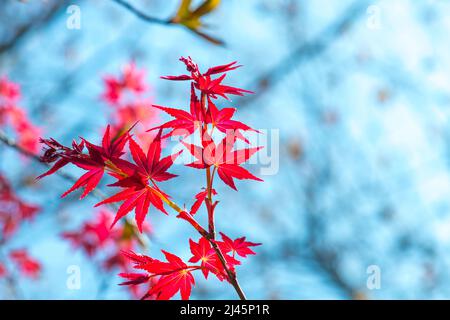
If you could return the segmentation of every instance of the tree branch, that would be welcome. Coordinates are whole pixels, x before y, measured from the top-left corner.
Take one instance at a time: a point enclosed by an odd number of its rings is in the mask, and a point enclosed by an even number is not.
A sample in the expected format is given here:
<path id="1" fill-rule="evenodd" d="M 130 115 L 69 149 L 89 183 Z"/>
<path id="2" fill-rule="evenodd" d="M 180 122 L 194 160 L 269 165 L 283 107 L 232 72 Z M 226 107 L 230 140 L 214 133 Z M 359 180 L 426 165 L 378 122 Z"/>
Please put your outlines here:
<path id="1" fill-rule="evenodd" d="M 215 242 L 215 241 L 210 238 L 206 238 L 211 244 L 219 258 L 226 271 L 230 281 L 230 283 L 234 288 L 239 296 L 241 300 L 245 300 L 246 298 L 244 293 L 240 286 L 235 273 L 231 272 L 228 268 L 225 258 L 222 253 L 220 249 Z M 14 149 L 20 153 L 41 164 L 47 165 L 40 161 L 40 157 L 24 149 L 18 145 L 15 141 L 10 138 L 0 129 L 0 141 L 6 145 Z M 102 192 L 95 188 L 90 194 L 103 201 L 106 197 Z M 75 182 L 77 179 L 67 174 L 62 173 L 58 171 L 56 174 L 69 181 Z M 140 242 L 145 245 L 146 241 L 142 237 L 142 235 L 136 233 L 136 237 L 138 237 Z M 181 211 L 180 208 L 174 210 Z M 171 200 L 165 199 L 169 202 Z M 127 220 L 126 216 L 124 219 Z"/>
<path id="2" fill-rule="evenodd" d="M 19 26 L 16 31 L 10 39 L 0 45 L 0 55 L 7 51 L 15 47 L 28 33 L 32 31 L 36 31 L 38 28 L 43 26 L 54 18 L 63 6 L 69 2 L 66 1 L 56 1 L 50 9 L 40 17 L 34 17 L 28 22 Z"/>
<path id="3" fill-rule="evenodd" d="M 212 43 L 220 46 L 224 46 L 224 42 L 221 40 L 211 36 L 196 28 L 188 27 L 190 26 L 178 22 L 171 18 L 166 19 L 162 19 L 151 16 L 143 12 L 128 2 L 124 0 L 111 0 L 126 9 L 137 17 L 146 22 L 151 23 L 163 25 L 171 25 L 182 26 L 191 32 L 200 37 Z"/>

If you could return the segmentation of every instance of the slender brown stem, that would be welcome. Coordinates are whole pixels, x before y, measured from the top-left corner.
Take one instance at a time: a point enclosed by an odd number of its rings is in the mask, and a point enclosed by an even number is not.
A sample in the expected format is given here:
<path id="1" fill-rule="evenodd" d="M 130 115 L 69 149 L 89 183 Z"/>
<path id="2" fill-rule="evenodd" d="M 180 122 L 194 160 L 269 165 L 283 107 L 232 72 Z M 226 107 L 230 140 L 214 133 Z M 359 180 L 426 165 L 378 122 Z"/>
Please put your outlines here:
<path id="1" fill-rule="evenodd" d="M 212 199 L 212 180 L 211 171 L 210 167 L 207 167 L 205 172 L 206 178 L 207 200 L 206 198 L 205 204 L 207 209 L 208 217 L 208 228 L 210 236 L 214 241 L 215 237 L 215 230 L 214 211 L 214 207 Z M 207 109 L 206 95 L 202 91 L 201 96 L 201 107 L 204 117 L 206 117 Z M 204 124 L 200 133 L 200 137 L 202 139 L 203 132 L 207 132 L 208 128 L 207 124 Z M 212 129 L 211 132 L 212 135 Z"/>
<path id="2" fill-rule="evenodd" d="M 219 247 L 215 241 L 211 239 L 208 239 L 222 264 L 226 272 L 229 279 L 229 281 L 234 288 L 238 295 L 241 300 L 246 300 L 246 297 L 237 279 L 236 273 L 231 271 L 227 266 L 227 264 L 224 256 Z"/>

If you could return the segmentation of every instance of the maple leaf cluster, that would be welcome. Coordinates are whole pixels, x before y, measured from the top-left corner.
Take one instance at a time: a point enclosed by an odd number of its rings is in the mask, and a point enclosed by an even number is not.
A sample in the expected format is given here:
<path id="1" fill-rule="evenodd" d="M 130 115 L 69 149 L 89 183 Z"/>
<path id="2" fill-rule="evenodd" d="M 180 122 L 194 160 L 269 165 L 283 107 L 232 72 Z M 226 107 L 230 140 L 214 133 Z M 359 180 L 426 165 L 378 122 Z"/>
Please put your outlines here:
<path id="1" fill-rule="evenodd" d="M 197 264 L 187 264 L 182 259 L 175 255 L 166 251 L 162 251 L 167 262 L 165 262 L 143 255 L 139 255 L 131 251 L 123 253 L 133 262 L 134 269 L 146 271 L 144 273 L 121 273 L 120 275 L 127 280 L 120 285 L 129 285 L 134 286 L 147 283 L 152 279 L 152 286 L 142 298 L 145 299 L 150 298 L 160 300 L 167 300 L 171 298 L 178 292 L 183 300 L 189 299 L 193 285 L 195 285 L 195 280 L 192 272 L 196 270 L 201 270 L 206 280 L 211 272 L 221 281 L 228 279 L 228 276 L 224 266 L 210 243 L 205 237 L 201 237 L 197 243 L 189 238 L 190 249 L 192 256 L 188 262 Z M 225 235 L 221 234 L 223 241 L 215 241 L 222 252 L 225 259 L 228 270 L 235 272 L 235 266 L 242 264 L 236 259 L 237 255 L 245 258 L 250 254 L 255 254 L 249 247 L 261 245 L 258 243 L 246 242 L 244 237 L 233 241 Z"/>
<path id="2" fill-rule="evenodd" d="M 235 288 L 241 298 L 245 297 L 236 279 L 236 266 L 241 264 L 237 257 L 245 258 L 254 253 L 250 248 L 259 244 L 246 241 L 245 237 L 233 240 L 221 232 L 221 240 L 216 239 L 214 216 L 218 202 L 212 198 L 218 194 L 213 186 L 215 173 L 230 188 L 237 190 L 236 180 L 249 180 L 263 181 L 241 166 L 262 148 L 248 147 L 238 150 L 234 148 L 238 139 L 250 145 L 244 133 L 248 131 L 258 132 L 243 123 L 232 119 L 236 110 L 232 108 L 220 109 L 214 101 L 221 97 L 228 100 L 230 95 L 242 95 L 250 91 L 222 84 L 227 73 L 240 67 L 234 62 L 224 65 L 213 67 L 202 73 L 190 57 L 180 59 L 186 66 L 189 74 L 180 76 L 167 76 L 162 79 L 191 82 L 189 110 L 152 105 L 144 105 L 151 110 L 161 110 L 174 118 L 170 121 L 147 130 L 151 137 L 146 145 L 135 140 L 134 125 L 116 132 L 110 124 L 105 129 L 101 143 L 95 144 L 83 138 L 66 146 L 51 138 L 41 140 L 45 147 L 41 160 L 53 166 L 38 179 L 52 174 L 69 164 L 86 171 L 62 196 L 82 188 L 81 199 L 93 191 L 104 177 L 108 176 L 115 180 L 107 186 L 119 189 L 115 194 L 99 202 L 95 206 L 119 204 L 114 217 L 110 223 L 111 229 L 133 210 L 137 231 L 144 232 L 146 217 L 153 208 L 167 215 L 166 205 L 177 212 L 177 217 L 187 222 L 198 231 L 201 237 L 197 242 L 189 240 L 192 256 L 188 264 L 176 255 L 163 251 L 165 261 L 137 254 L 132 250 L 123 250 L 125 256 L 131 260 L 135 269 L 144 270 L 145 273 L 122 272 L 121 276 L 127 279 L 126 285 L 148 284 L 149 289 L 143 298 L 158 299 L 169 299 L 179 292 L 182 299 L 188 299 L 194 282 L 193 271 L 200 269 L 206 279 L 211 272 L 221 281 L 226 280 Z M 189 211 L 176 204 L 172 197 L 161 189 L 161 184 L 178 176 L 168 171 L 183 150 L 163 156 L 165 140 L 175 136 L 180 137 L 180 145 L 192 155 L 194 161 L 186 166 L 205 172 L 206 184 L 194 197 L 194 201 Z M 116 104 L 122 99 L 125 90 L 137 93 L 145 91 L 141 74 L 132 65 L 125 69 L 122 79 L 106 78 L 108 88 L 104 98 L 111 104 Z M 116 233 L 104 231 L 106 219 L 99 225 L 85 225 L 80 233 L 64 235 L 91 255 L 108 237 L 117 237 Z M 209 227 L 203 228 L 195 218 L 203 204 L 206 210 Z M 191 144 L 186 138 L 199 133 L 201 145 Z M 85 240 L 84 234 L 97 233 L 94 243 Z M 223 135 L 218 142 L 217 134 Z"/>
<path id="3" fill-rule="evenodd" d="M 5 126 L 8 124 L 14 131 L 17 137 L 18 145 L 29 152 L 36 153 L 39 151 L 39 142 L 37 138 L 42 134 L 40 128 L 34 125 L 29 118 L 27 114 L 19 105 L 21 94 L 19 85 L 11 81 L 6 76 L 0 77 L 0 128 Z"/>
<path id="4" fill-rule="evenodd" d="M 137 68 L 135 62 L 131 61 L 124 66 L 121 74 L 117 76 L 113 75 L 108 75 L 104 76 L 104 91 L 101 97 L 108 105 L 112 109 L 111 120 L 111 130 L 113 135 L 116 136 L 131 126 L 137 123 L 134 130 L 134 134 L 138 141 L 146 147 L 151 140 L 152 136 L 145 133 L 147 128 L 155 124 L 159 119 L 157 110 L 147 107 L 151 104 L 151 100 L 148 96 L 150 86 L 145 82 L 145 71 Z"/>
<path id="5" fill-rule="evenodd" d="M 101 251 L 108 251 L 114 254 L 105 257 L 103 266 L 106 270 L 110 270 L 116 266 L 124 266 L 122 256 L 116 254 L 122 250 L 134 250 L 139 241 L 135 236 L 137 231 L 135 227 L 128 223 L 119 226 L 115 228 L 111 228 L 111 224 L 115 215 L 110 211 L 106 209 L 101 209 L 93 219 L 85 222 L 80 226 L 78 230 L 63 232 L 62 237 L 70 242 L 76 248 L 78 248 L 91 257 L 97 254 Z M 143 232 L 147 234 L 151 232 L 151 226 L 146 222 L 143 227 Z"/>

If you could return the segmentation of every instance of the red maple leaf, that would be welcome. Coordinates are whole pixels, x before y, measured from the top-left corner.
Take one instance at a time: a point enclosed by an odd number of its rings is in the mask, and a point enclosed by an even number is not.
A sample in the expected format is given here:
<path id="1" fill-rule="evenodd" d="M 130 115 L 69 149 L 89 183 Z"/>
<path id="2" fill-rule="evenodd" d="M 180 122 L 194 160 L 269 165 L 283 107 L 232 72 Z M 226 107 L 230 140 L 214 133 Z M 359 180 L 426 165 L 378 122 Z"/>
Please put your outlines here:
<path id="1" fill-rule="evenodd" d="M 232 132 L 239 138 L 247 142 L 249 142 L 238 130 L 259 132 L 241 122 L 231 119 L 233 116 L 236 110 L 235 108 L 224 108 L 219 110 L 213 102 L 208 97 L 208 109 L 205 114 L 195 93 L 194 85 L 191 85 L 191 95 L 190 112 L 182 110 L 155 105 L 152 106 L 165 112 L 176 119 L 169 121 L 162 125 L 151 129 L 149 131 L 169 128 L 173 129 L 163 137 L 178 136 L 187 137 L 197 130 L 202 128 L 203 124 L 211 124 L 223 133 Z"/>
<path id="2" fill-rule="evenodd" d="M 232 253 L 233 258 L 237 254 L 245 259 L 248 255 L 254 255 L 255 253 L 250 247 L 258 246 L 262 243 L 254 243 L 246 241 L 246 237 L 236 238 L 238 239 L 233 240 L 221 232 L 220 234 L 223 241 L 219 241 L 217 242 L 223 252 L 228 253 Z"/>
<path id="3" fill-rule="evenodd" d="M 203 136 L 202 143 L 203 147 L 201 147 L 181 141 L 181 142 L 197 160 L 187 165 L 199 169 L 204 169 L 213 165 L 217 170 L 217 172 L 222 181 L 234 189 L 237 190 L 233 179 L 250 179 L 259 181 L 263 181 L 263 180 L 253 175 L 248 171 L 242 167 L 239 166 L 249 159 L 249 158 L 263 147 L 250 148 L 232 151 L 236 139 L 236 135 L 227 135 L 217 146 L 210 136 L 206 132 Z"/>
<path id="4" fill-rule="evenodd" d="M 45 139 L 40 138 L 40 142 L 45 145 L 44 149 L 44 153 L 39 159 L 44 163 L 49 164 L 54 163 L 52 167 L 47 171 L 37 177 L 36 179 L 41 179 L 54 173 L 68 164 L 76 158 L 81 156 L 84 149 L 84 142 L 82 139 L 79 144 L 74 140 L 72 143 L 72 148 L 64 146 L 54 139 L 53 138 Z"/>
<path id="5" fill-rule="evenodd" d="M 210 271 L 217 276 L 219 280 L 223 281 L 224 279 L 228 279 L 227 273 L 215 251 L 210 243 L 206 238 L 202 237 L 197 243 L 190 239 L 189 240 L 191 253 L 194 255 L 188 261 L 194 263 L 201 261 L 202 272 L 207 280 Z M 240 265 L 240 262 L 232 257 L 224 253 L 224 257 L 227 264 L 227 268 L 232 271 L 234 271 L 236 265 Z"/>
<path id="6" fill-rule="evenodd" d="M 123 230 L 115 230 L 113 231 L 109 228 L 111 224 L 113 217 L 112 213 L 106 210 L 101 210 L 95 220 L 85 222 L 80 229 L 76 231 L 64 232 L 62 235 L 63 238 L 68 240 L 76 247 L 81 247 L 86 252 L 88 256 L 91 256 L 101 248 L 110 243 L 116 243 L 118 240 Z"/>
<path id="7" fill-rule="evenodd" d="M 115 225 L 118 220 L 134 209 L 135 209 L 135 218 L 139 231 L 142 232 L 142 226 L 151 204 L 164 213 L 167 214 L 160 196 L 162 194 L 167 197 L 155 184 L 153 187 L 148 185 L 148 181 L 164 181 L 177 176 L 167 172 L 175 160 L 181 153 L 181 151 L 177 153 L 161 159 L 161 130 L 150 145 L 146 155 L 138 144 L 131 138 L 129 140 L 129 146 L 135 165 L 124 161 L 116 161 L 115 164 L 119 170 L 125 173 L 125 178 L 115 172 L 114 176 L 119 179 L 116 183 L 111 184 L 108 186 L 117 186 L 125 189 L 109 198 L 102 201 L 95 206 L 105 204 L 123 201 L 122 205 L 119 208 L 111 227 Z"/>
<path id="8" fill-rule="evenodd" d="M 129 133 L 132 127 L 117 138 L 112 139 L 110 131 L 110 126 L 108 125 L 103 137 L 101 146 L 97 146 L 82 138 L 81 143 L 72 142 L 72 148 L 63 146 L 54 139 L 42 140 L 42 142 L 46 144 L 48 148 L 41 159 L 43 162 L 50 163 L 56 161 L 52 168 L 37 178 L 37 180 L 54 173 L 69 163 L 71 163 L 87 171 L 75 182 L 73 186 L 63 193 L 62 197 L 66 196 L 70 193 L 84 186 L 84 190 L 80 198 L 81 199 L 88 195 L 98 184 L 103 176 L 105 169 L 106 161 L 114 161 L 124 154 L 124 147 L 130 137 Z M 83 151 L 85 145 L 89 153 L 84 155 Z"/>
<path id="9" fill-rule="evenodd" d="M 131 186 L 122 191 L 96 204 L 95 207 L 105 204 L 119 202 L 123 202 L 117 212 L 113 222 L 110 227 L 111 228 L 123 217 L 135 208 L 135 217 L 136 223 L 140 232 L 143 230 L 142 226 L 151 204 L 163 213 L 168 214 L 164 208 L 162 201 L 158 195 L 162 191 L 158 191 L 154 188 L 149 186 L 143 186 L 139 187 Z"/>
<path id="10" fill-rule="evenodd" d="M 173 130 L 163 137 L 167 137 L 176 135 L 180 135 L 185 137 L 191 134 L 196 130 L 201 127 L 204 121 L 204 117 L 201 105 L 195 93 L 194 87 L 195 86 L 191 85 L 191 91 L 190 112 L 179 109 L 170 108 L 156 105 L 151 105 L 165 112 L 175 118 L 175 119 L 168 122 L 160 126 L 153 128 L 148 131 L 151 131 L 157 129 L 171 128 Z"/>
<path id="11" fill-rule="evenodd" d="M 206 122 L 212 124 L 213 128 L 216 127 L 220 131 L 224 133 L 231 132 L 236 135 L 236 137 L 248 143 L 250 142 L 245 137 L 238 130 L 247 131 L 251 131 L 258 132 L 258 131 L 241 122 L 231 119 L 233 116 L 236 110 L 235 108 L 224 108 L 219 110 L 213 102 L 208 98 L 208 110 L 206 116 Z"/>
<path id="12" fill-rule="evenodd" d="M 196 214 L 201 205 L 205 200 L 208 194 L 208 192 L 207 190 L 203 190 L 196 195 L 195 196 L 196 201 L 195 201 L 190 210 L 190 214 L 193 216 Z M 212 189 L 211 192 L 214 195 L 218 194 L 217 193 L 215 189 Z"/>
<path id="13" fill-rule="evenodd" d="M 197 266 L 189 266 L 182 261 L 179 257 L 166 251 L 162 251 L 167 261 L 165 262 L 145 256 L 136 254 L 132 252 L 124 254 L 134 262 L 134 268 L 145 271 L 149 274 L 137 273 L 123 273 L 119 275 L 129 280 L 121 284 L 123 285 L 134 285 L 141 284 L 147 281 L 151 278 L 158 277 L 143 299 L 149 296 L 155 296 L 157 300 L 167 300 L 171 298 L 178 292 L 180 292 L 181 298 L 185 300 L 189 299 L 191 293 L 192 287 L 195 283 L 191 270 L 199 269 Z"/>
<path id="14" fill-rule="evenodd" d="M 0 98 L 6 100 L 10 103 L 16 103 L 20 98 L 21 94 L 19 85 L 9 80 L 7 76 L 2 76 L 0 79 Z"/>
<path id="15" fill-rule="evenodd" d="M 116 106 L 121 102 L 123 95 L 125 91 L 130 91 L 138 94 L 143 92 L 147 89 L 143 79 L 145 74 L 144 70 L 138 70 L 134 62 L 131 62 L 124 67 L 123 73 L 120 77 L 116 77 L 111 75 L 104 76 L 105 92 L 102 97 L 111 105 Z"/>
<path id="16" fill-rule="evenodd" d="M 118 158 L 124 154 L 123 150 L 127 141 L 130 137 L 129 130 L 114 140 L 111 138 L 110 125 L 108 125 L 103 137 L 101 146 L 95 145 L 83 139 L 89 154 L 89 158 L 87 159 L 73 161 L 74 164 L 88 172 L 79 178 L 73 186 L 62 195 L 62 198 L 79 188 L 84 187 L 84 191 L 81 196 L 80 199 L 88 195 L 98 184 L 103 176 L 105 169 L 105 161 L 109 160 L 111 161 Z"/>
<path id="17" fill-rule="evenodd" d="M 202 271 L 206 279 L 210 271 L 217 273 L 221 272 L 216 268 L 217 262 L 217 258 L 215 252 L 212 248 L 208 240 L 202 237 L 197 244 L 194 240 L 189 239 L 190 249 L 193 255 L 188 262 L 196 263 L 201 260 Z"/>
<path id="18" fill-rule="evenodd" d="M 142 273 L 121 273 L 118 275 L 128 280 L 120 284 L 121 285 L 138 285 L 149 281 L 150 277 L 149 275 Z"/>
<path id="19" fill-rule="evenodd" d="M 174 154 L 161 159 L 161 131 L 160 131 L 148 148 L 147 155 L 145 155 L 140 146 L 132 139 L 130 139 L 130 149 L 133 159 L 137 166 L 137 172 L 141 175 L 144 180 L 166 181 L 177 176 L 177 175 L 169 173 L 167 171 L 176 159 L 182 152 L 182 150 Z"/>
<path id="20" fill-rule="evenodd" d="M 196 88 L 209 97 L 215 99 L 219 96 L 221 96 L 228 100 L 227 95 L 236 95 L 241 96 L 245 93 L 252 93 L 251 91 L 229 86 L 223 85 L 222 82 L 226 76 L 226 72 L 237 69 L 241 65 L 236 65 L 236 61 L 231 63 L 210 68 L 203 75 L 199 70 L 198 65 L 194 63 L 190 57 L 186 58 L 182 57 L 179 60 L 186 64 L 187 70 L 191 73 L 190 75 L 172 76 L 165 76 L 161 78 L 168 80 L 181 81 L 192 80 Z M 223 73 L 219 78 L 213 79 L 210 77 L 213 75 L 220 74 Z"/>
<path id="21" fill-rule="evenodd" d="M 0 77 L 0 126 L 8 124 L 12 127 L 16 135 L 17 144 L 24 149 L 33 154 L 38 151 L 39 143 L 39 139 L 37 138 L 41 133 L 41 129 L 33 124 L 24 108 L 20 107 L 18 104 L 21 97 L 20 89 L 19 85 L 11 81 L 6 76 Z"/>

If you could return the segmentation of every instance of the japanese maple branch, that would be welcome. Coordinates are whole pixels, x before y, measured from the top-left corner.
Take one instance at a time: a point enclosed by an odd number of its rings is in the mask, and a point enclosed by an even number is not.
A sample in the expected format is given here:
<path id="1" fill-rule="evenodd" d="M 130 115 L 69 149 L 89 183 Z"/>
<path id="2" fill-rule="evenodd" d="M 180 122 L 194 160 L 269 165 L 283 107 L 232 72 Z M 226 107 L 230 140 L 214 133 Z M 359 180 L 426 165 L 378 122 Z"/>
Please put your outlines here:
<path id="1" fill-rule="evenodd" d="M 209 233 L 205 232 L 203 233 L 199 231 L 201 235 L 207 239 L 210 243 L 215 251 L 225 270 L 232 285 L 241 299 L 244 300 L 246 299 L 244 292 L 240 286 L 235 274 L 228 268 L 226 261 L 223 254 Z M 24 149 L 18 145 L 15 141 L 10 138 L 0 129 L 0 140 L 6 145 L 14 149 L 20 153 L 41 164 L 46 165 L 41 162 L 39 156 L 36 155 Z M 181 208 L 172 201 L 166 198 L 163 194 L 157 191 L 159 197 L 164 201 L 172 208 L 179 213 L 184 212 Z M 58 175 L 67 180 L 68 180 L 73 182 L 77 180 L 70 175 L 59 172 L 57 172 Z M 106 198 L 100 190 L 94 189 L 93 191 L 93 195 L 102 200 Z M 138 239 L 144 244 L 146 242 L 142 239 Z"/>
<path id="2" fill-rule="evenodd" d="M 210 243 L 226 272 L 230 282 L 234 288 L 241 300 L 246 300 L 245 294 L 240 286 L 235 273 L 232 272 L 228 267 L 224 256 L 220 249 L 214 240 L 214 237 L 209 233 L 205 231 L 203 232 L 196 228 L 199 232 L 201 236 L 205 237 Z M 41 162 L 39 156 L 36 155 L 24 149 L 18 145 L 15 141 L 10 138 L 0 129 L 0 141 L 6 145 L 14 149 L 20 153 L 41 164 L 46 165 Z M 176 204 L 170 200 L 161 193 L 159 191 L 155 190 L 158 194 L 159 197 L 178 213 L 182 213 L 184 211 Z M 67 180 L 73 182 L 77 180 L 70 175 L 59 172 L 57 172 L 58 175 Z M 106 198 L 100 190 L 94 189 L 92 194 L 96 197 L 102 200 Z M 142 239 L 138 239 L 144 244 L 146 242 Z M 210 191 L 212 188 L 210 185 Z M 207 214 L 210 216 L 210 213 Z M 212 193 L 211 198 L 212 200 Z"/>
<path id="3" fill-rule="evenodd" d="M 17 144 L 14 140 L 10 138 L 0 129 L 0 141 L 3 142 L 7 146 L 13 149 L 32 160 L 39 163 L 44 166 L 49 166 L 42 162 L 39 156 L 23 148 Z M 66 173 L 59 171 L 55 173 L 67 181 L 74 183 L 78 180 L 70 175 Z M 98 189 L 94 189 L 90 194 L 91 195 L 99 200 L 103 200 L 107 198 L 105 194 Z M 140 233 L 136 233 L 135 235 L 142 246 L 145 247 L 147 246 L 147 241 Z M 132 220 L 131 222 L 126 216 L 124 220 L 133 225 Z M 116 209 L 113 205 L 109 204 Z"/>

